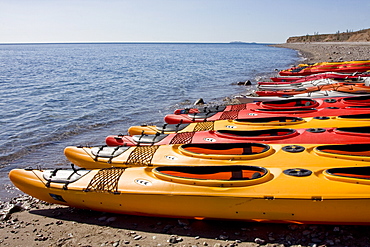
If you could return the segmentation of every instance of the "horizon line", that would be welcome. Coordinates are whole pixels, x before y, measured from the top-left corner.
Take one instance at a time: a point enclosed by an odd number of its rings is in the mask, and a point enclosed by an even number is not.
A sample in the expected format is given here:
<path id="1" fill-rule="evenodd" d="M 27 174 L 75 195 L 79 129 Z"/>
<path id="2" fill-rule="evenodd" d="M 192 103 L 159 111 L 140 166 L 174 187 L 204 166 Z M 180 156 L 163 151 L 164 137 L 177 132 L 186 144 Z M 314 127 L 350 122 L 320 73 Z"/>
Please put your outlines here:
<path id="1" fill-rule="evenodd" d="M 278 44 L 280 43 L 268 42 L 261 42 L 263 43 L 255 42 L 231 41 L 229 42 L 191 42 L 181 41 L 177 42 L 173 41 L 111 41 L 83 41 L 81 42 L 3 42 L 5 43 L 0 42 L 0 45 L 17 45 L 48 44 L 267 44 Z"/>

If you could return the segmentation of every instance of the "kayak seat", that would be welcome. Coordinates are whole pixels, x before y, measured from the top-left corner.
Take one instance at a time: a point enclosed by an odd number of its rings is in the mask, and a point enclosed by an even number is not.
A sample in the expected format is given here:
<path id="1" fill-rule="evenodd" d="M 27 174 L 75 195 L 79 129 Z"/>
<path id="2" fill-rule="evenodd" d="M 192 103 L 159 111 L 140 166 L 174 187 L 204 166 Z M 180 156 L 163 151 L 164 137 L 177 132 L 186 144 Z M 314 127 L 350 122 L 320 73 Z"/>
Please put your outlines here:
<path id="1" fill-rule="evenodd" d="M 250 176 L 246 176 L 244 175 L 242 170 L 235 170 L 237 171 L 232 171 L 232 175 L 230 179 L 228 180 L 245 180 L 256 179 L 262 177 L 262 176 L 259 172 L 255 172 Z"/>
<path id="2" fill-rule="evenodd" d="M 252 175 L 251 179 L 254 179 L 262 177 L 261 173 L 257 172 L 256 172 Z"/>
<path id="3" fill-rule="evenodd" d="M 308 99 L 291 99 L 289 100 L 279 100 L 267 102 L 264 102 L 260 105 L 268 107 L 281 107 L 285 108 L 301 106 L 314 106 L 318 105 L 318 102 L 314 100 Z"/>
<path id="4" fill-rule="evenodd" d="M 297 106 L 310 106 L 311 104 L 311 102 L 307 102 L 303 103 L 304 102 L 300 103 L 302 102 L 298 102 L 294 105 Z"/>
<path id="5" fill-rule="evenodd" d="M 252 147 L 250 146 L 248 147 L 244 147 L 243 149 L 243 153 L 241 154 L 245 155 L 248 155 L 252 153 Z"/>

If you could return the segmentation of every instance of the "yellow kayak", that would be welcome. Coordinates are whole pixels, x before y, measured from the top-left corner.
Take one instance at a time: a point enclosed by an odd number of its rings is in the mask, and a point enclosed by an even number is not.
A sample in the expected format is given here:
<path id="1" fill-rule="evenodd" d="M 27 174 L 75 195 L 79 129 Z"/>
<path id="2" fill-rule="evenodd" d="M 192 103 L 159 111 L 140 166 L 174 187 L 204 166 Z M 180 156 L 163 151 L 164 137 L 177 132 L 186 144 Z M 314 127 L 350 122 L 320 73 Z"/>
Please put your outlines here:
<path id="1" fill-rule="evenodd" d="M 339 163 L 346 166 L 368 165 L 370 160 L 370 142 L 363 144 L 325 145 L 307 144 L 292 145 L 286 144 L 241 143 L 180 144 L 168 145 L 136 146 L 127 147 L 127 146 L 110 147 L 106 146 L 96 147 L 90 147 L 70 146 L 65 148 L 64 152 L 67 158 L 74 164 L 83 168 L 92 169 L 115 167 L 161 166 L 223 166 L 253 164 L 257 166 L 268 167 L 274 166 L 285 167 L 304 167 L 309 166 L 313 163 L 322 167 L 335 165 Z"/>
<path id="2" fill-rule="evenodd" d="M 284 127 L 293 129 L 304 128 L 315 128 L 348 127 L 366 126 L 369 125 L 370 119 L 370 114 L 358 114 L 354 115 L 333 116 L 311 117 L 302 118 L 298 117 L 277 117 L 255 118 L 244 119 L 226 120 L 220 120 L 209 122 L 201 122 L 185 124 L 166 124 L 162 126 L 150 126 L 146 125 L 138 126 L 133 126 L 128 129 L 129 135 L 143 135 L 141 134 L 152 135 L 158 133 L 169 134 L 173 133 L 194 132 L 200 131 L 223 130 L 231 129 L 236 130 L 267 129 L 280 128 Z"/>
<path id="3" fill-rule="evenodd" d="M 213 166 L 201 167 L 187 166 L 154 167 L 111 168 L 92 170 L 57 170 L 15 169 L 10 172 L 9 176 L 14 185 L 26 193 L 43 201 L 80 208 L 107 212 L 138 215 L 185 218 L 241 220 L 266 222 L 351 224 L 369 224 L 370 220 L 369 206 L 370 202 L 370 166 L 347 167 L 341 162 L 327 164 L 323 167 L 316 162 L 312 162 L 303 169 L 299 162 L 283 167 L 272 165 L 268 168 L 253 165 L 249 166 Z"/>

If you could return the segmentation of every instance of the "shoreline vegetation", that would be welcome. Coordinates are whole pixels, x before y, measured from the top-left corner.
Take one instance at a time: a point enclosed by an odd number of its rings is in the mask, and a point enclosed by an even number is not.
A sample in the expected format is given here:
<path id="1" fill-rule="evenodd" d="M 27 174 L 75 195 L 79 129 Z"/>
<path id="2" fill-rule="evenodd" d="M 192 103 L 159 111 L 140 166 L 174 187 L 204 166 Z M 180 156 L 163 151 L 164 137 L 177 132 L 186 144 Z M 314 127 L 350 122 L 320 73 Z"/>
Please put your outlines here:
<path id="1" fill-rule="evenodd" d="M 366 29 L 362 29 L 357 31 L 349 30 L 348 29 L 344 32 L 337 31 L 335 34 L 320 34 L 316 32 L 312 35 L 307 34 L 302 36 L 298 36 L 290 37 L 287 39 L 286 43 L 295 43 L 316 42 L 323 42 L 321 43 L 330 42 L 369 42 L 370 40 L 370 28 Z"/>
<path id="2" fill-rule="evenodd" d="M 352 246 L 369 246 L 370 240 L 368 233 L 370 226 L 332 225 L 310 225 L 246 222 L 180 219 L 121 215 L 79 209 L 42 202 L 29 196 L 20 196 L 0 205 L 0 246 L 131 246 L 187 246 L 191 247 L 200 246 L 220 247 L 225 246 Z M 344 42 L 340 43 L 292 43 L 278 44 L 273 46 L 298 50 L 307 63 L 331 61 L 366 60 L 370 58 L 370 42 Z"/>

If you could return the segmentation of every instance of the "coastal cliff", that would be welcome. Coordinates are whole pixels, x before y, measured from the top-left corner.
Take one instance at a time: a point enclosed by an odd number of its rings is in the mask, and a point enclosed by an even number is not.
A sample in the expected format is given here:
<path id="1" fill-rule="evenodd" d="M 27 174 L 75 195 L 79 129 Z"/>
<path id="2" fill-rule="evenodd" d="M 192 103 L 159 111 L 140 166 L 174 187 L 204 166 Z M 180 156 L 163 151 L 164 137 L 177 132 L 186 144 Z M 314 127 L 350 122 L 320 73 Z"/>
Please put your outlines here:
<path id="1" fill-rule="evenodd" d="M 365 29 L 353 32 L 338 32 L 334 34 L 319 34 L 299 36 L 289 37 L 286 42 L 287 43 L 297 43 L 318 42 L 370 42 L 370 28 L 366 29 Z"/>

